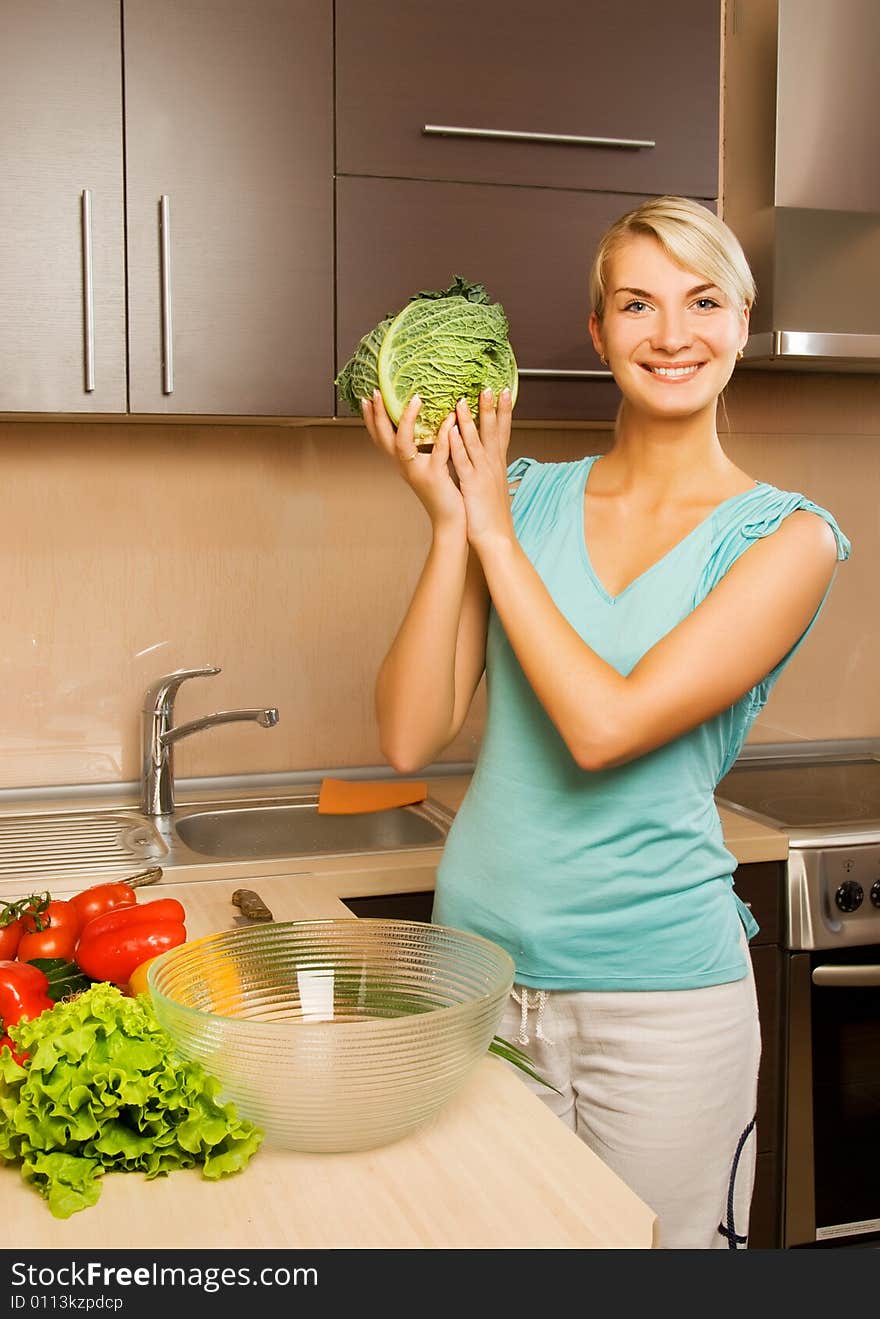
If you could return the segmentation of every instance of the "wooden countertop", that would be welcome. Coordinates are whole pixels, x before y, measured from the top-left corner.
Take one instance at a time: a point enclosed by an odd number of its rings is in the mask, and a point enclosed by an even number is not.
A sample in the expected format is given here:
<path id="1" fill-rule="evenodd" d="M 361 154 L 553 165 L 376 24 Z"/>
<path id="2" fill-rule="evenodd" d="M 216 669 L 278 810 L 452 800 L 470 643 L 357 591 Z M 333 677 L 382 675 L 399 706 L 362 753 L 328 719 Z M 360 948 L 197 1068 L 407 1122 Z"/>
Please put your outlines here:
<path id="1" fill-rule="evenodd" d="M 306 1154 L 263 1146 L 243 1172 L 215 1183 L 204 1182 L 197 1171 L 179 1171 L 150 1183 L 139 1173 L 107 1174 L 98 1204 L 61 1221 L 53 1218 L 41 1197 L 24 1185 L 16 1168 L 0 1167 L 0 1188 L 7 1222 L 14 1225 L 15 1249 L 98 1249 L 223 1248 L 651 1248 L 656 1215 L 533 1095 L 512 1067 L 488 1054 L 450 1103 L 418 1131 L 388 1146 L 352 1154 Z M 257 887 L 278 920 L 350 916 L 323 876 L 272 876 L 262 878 Z M 175 883 L 173 893 L 185 903 L 190 938 L 233 926 L 242 920 L 230 897 L 240 880 Z"/>

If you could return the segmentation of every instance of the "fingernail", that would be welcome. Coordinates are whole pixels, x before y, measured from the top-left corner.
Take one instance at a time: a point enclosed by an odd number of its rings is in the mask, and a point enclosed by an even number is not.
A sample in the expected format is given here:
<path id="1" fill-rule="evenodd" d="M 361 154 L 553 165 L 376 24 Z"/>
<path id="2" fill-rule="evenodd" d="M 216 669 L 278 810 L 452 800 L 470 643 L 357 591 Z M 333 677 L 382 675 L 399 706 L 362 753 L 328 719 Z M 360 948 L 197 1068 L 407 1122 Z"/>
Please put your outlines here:
<path id="1" fill-rule="evenodd" d="M 501 392 L 501 397 L 504 397 L 506 399 L 510 397 L 511 391 L 509 387 L 504 387 Z"/>
<path id="2" fill-rule="evenodd" d="M 450 438 L 461 439 L 459 430 L 457 426 L 453 426 L 450 431 Z"/>
<path id="3" fill-rule="evenodd" d="M 422 401 L 420 397 L 416 394 L 414 394 L 411 399 L 411 403 L 420 406 Z"/>
<path id="4" fill-rule="evenodd" d="M 362 410 L 365 409 L 369 402 L 368 398 L 362 397 L 360 400 L 360 406 Z"/>
<path id="5" fill-rule="evenodd" d="M 462 396 L 458 401 L 458 405 L 467 408 L 467 401 L 466 397 Z"/>
<path id="6" fill-rule="evenodd" d="M 493 396 L 493 390 L 489 387 L 487 387 L 482 390 L 481 397 L 486 401 L 491 401 Z"/>
<path id="7" fill-rule="evenodd" d="M 380 392 L 378 388 L 373 390 L 372 397 L 374 401 L 378 400 L 380 396 Z"/>

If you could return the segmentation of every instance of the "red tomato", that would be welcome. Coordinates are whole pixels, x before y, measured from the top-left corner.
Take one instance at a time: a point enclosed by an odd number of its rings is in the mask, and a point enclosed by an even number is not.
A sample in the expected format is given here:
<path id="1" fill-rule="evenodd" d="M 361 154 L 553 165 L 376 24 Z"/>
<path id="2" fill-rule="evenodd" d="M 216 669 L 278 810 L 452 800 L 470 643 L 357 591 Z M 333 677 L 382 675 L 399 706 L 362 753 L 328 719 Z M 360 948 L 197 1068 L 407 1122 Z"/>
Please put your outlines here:
<path id="1" fill-rule="evenodd" d="M 78 938 L 77 934 L 68 929 L 50 927 L 45 930 L 31 933 L 25 932 L 19 941 L 17 955 L 20 962 L 28 962 L 41 958 L 62 958 L 68 961 L 73 960 Z"/>
<path id="2" fill-rule="evenodd" d="M 20 917 L 4 925 L 0 925 L 0 960 L 8 960 L 16 957 L 22 933 L 22 921 Z"/>
<path id="3" fill-rule="evenodd" d="M 70 902 L 80 916 L 83 927 L 89 921 L 109 911 L 134 905 L 137 900 L 136 891 L 123 881 L 115 881 L 94 885 L 71 898 Z"/>
<path id="4" fill-rule="evenodd" d="M 70 900 L 50 900 L 42 911 L 24 913 L 22 919 L 25 934 L 37 932 L 44 932 L 48 929 L 69 932 L 76 939 L 83 925 L 81 915 Z"/>

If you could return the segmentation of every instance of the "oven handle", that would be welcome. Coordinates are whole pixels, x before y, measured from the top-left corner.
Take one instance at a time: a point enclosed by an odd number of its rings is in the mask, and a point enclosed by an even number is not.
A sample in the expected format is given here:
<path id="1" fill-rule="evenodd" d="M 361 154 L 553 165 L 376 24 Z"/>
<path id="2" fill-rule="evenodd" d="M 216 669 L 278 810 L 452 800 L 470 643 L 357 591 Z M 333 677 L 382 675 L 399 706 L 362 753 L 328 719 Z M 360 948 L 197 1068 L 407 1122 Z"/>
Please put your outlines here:
<path id="1" fill-rule="evenodd" d="M 880 987 L 880 964 L 873 965 L 818 965 L 812 971 L 812 982 L 819 987 Z"/>

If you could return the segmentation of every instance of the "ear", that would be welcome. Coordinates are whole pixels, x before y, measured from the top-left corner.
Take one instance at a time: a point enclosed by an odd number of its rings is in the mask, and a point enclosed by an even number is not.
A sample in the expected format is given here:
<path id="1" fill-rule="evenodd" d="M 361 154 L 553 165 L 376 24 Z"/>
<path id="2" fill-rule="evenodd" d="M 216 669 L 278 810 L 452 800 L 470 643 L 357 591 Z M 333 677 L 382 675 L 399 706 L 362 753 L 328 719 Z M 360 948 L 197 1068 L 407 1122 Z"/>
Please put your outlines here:
<path id="1" fill-rule="evenodd" d="M 595 312 L 591 312 L 588 323 L 589 332 L 597 355 L 601 358 L 605 357 L 601 334 L 601 324 Z"/>
<path id="2" fill-rule="evenodd" d="M 746 305 L 743 310 L 742 317 L 744 332 L 739 346 L 740 350 L 744 349 L 749 336 L 750 320 L 750 308 Z"/>

